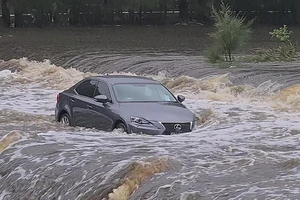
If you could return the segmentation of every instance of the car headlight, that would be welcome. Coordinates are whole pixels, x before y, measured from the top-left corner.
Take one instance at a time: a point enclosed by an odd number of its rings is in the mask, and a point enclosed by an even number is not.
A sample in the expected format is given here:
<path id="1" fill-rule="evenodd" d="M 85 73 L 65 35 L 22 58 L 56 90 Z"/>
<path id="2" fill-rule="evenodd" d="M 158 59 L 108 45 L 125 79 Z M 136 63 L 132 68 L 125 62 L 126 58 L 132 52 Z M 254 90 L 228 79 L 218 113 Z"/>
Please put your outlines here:
<path id="1" fill-rule="evenodd" d="M 141 124 L 149 124 L 151 123 L 147 120 L 139 117 L 131 116 L 130 120 L 132 120 L 130 121 L 136 123 Z"/>
<path id="2" fill-rule="evenodd" d="M 195 121 L 191 122 L 191 127 L 190 128 L 192 131 L 197 129 L 197 123 L 198 125 L 197 120 L 193 120 Z"/>

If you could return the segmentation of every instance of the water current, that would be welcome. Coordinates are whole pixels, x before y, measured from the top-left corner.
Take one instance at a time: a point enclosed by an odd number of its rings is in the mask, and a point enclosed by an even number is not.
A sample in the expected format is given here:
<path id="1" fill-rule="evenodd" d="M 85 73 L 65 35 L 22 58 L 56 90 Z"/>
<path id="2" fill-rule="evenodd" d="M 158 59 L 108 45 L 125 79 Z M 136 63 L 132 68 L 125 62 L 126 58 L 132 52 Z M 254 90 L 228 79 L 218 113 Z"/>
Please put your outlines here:
<path id="1" fill-rule="evenodd" d="M 300 152 L 299 142 L 300 136 L 300 78 L 299 63 L 246 64 L 225 69 L 221 69 L 208 65 L 201 56 L 170 53 L 153 54 L 147 53 L 123 53 L 82 52 L 60 56 L 43 62 L 32 61 L 24 58 L 0 62 L 0 200 L 97 200 L 108 199 L 112 200 L 141 199 L 159 200 L 220 199 L 300 199 L 300 185 Z M 78 81 L 87 76 L 106 73 L 129 74 L 150 76 L 166 85 L 175 94 L 184 94 L 188 99 L 183 103 L 198 115 L 199 127 L 191 133 L 167 136 L 128 135 L 117 131 L 107 132 L 77 127 L 64 127 L 54 121 L 54 110 L 57 93 L 71 86 Z"/>

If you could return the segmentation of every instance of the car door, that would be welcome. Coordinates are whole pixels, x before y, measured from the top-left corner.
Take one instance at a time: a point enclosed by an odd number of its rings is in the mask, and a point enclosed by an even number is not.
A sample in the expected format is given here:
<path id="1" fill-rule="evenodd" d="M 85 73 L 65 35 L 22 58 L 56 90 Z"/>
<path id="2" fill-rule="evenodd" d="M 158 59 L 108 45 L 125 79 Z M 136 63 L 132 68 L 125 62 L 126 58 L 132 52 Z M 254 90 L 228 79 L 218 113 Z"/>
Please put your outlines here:
<path id="1" fill-rule="evenodd" d="M 90 121 L 94 119 L 91 115 L 90 110 L 91 109 L 90 102 L 93 101 L 94 94 L 98 81 L 94 80 L 86 80 L 79 84 L 74 90 L 76 94 L 70 97 L 70 103 L 73 116 L 73 121 L 76 126 L 79 126 L 91 128 L 94 126 L 92 126 L 93 122 Z"/>
<path id="2" fill-rule="evenodd" d="M 99 102 L 98 102 L 93 99 L 93 100 L 89 102 L 89 106 L 91 117 L 92 115 L 93 120 L 91 120 L 92 126 L 98 129 L 106 131 L 110 131 L 113 125 L 113 117 L 114 115 L 111 109 L 112 109 L 113 105 L 112 102 L 103 103 Z M 98 95 L 106 95 L 111 101 L 111 95 L 109 89 L 109 88 L 105 82 L 99 81 L 94 94 L 94 97 Z"/>

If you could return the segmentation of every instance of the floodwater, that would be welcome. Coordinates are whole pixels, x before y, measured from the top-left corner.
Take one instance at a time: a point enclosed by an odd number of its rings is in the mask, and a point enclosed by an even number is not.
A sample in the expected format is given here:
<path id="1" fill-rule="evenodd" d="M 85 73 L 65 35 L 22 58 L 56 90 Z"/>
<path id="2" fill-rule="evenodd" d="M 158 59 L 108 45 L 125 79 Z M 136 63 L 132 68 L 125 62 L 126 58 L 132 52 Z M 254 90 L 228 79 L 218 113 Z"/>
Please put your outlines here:
<path id="1" fill-rule="evenodd" d="M 246 64 L 225 69 L 221 69 L 208 65 L 201 56 L 178 52 L 174 53 L 133 52 L 119 53 L 115 51 L 98 51 L 94 49 L 75 49 L 71 51 L 57 54 L 52 60 L 36 61 L 20 58 L 0 62 L 0 200 L 18 199 L 97 200 L 108 199 L 112 200 L 141 199 L 159 200 L 220 199 L 299 199 L 300 193 L 299 185 L 300 155 L 299 141 L 300 137 L 300 78 L 299 63 Z M 115 131 L 113 133 L 77 127 L 64 127 L 54 121 L 54 109 L 58 92 L 67 88 L 87 76 L 106 73 L 142 75 L 149 76 L 163 83 L 174 93 L 186 95 L 187 100 L 183 103 L 198 115 L 199 127 L 191 133 L 168 136 L 129 135 Z"/>

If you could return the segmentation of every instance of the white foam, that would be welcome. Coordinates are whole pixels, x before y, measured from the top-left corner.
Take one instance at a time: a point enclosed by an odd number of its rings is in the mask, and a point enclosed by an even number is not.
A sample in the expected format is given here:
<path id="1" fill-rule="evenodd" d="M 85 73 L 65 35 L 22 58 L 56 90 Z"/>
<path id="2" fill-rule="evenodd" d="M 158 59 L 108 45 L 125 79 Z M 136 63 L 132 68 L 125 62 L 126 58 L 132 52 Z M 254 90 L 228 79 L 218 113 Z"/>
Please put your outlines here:
<path id="1" fill-rule="evenodd" d="M 13 74 L 10 70 L 4 70 L 0 71 L 0 79 L 11 77 Z"/>
<path id="2" fill-rule="evenodd" d="M 1 192 L 0 195 L 0 200 L 7 199 L 6 197 L 11 195 L 11 193 L 5 190 Z"/>
<path id="3" fill-rule="evenodd" d="M 14 85 L 14 87 L 6 86 L 0 87 L 0 109 L 8 109 L 26 113 L 37 114 L 53 115 L 55 107 L 56 99 L 56 95 L 60 92 L 56 90 L 48 90 L 42 89 L 42 87 L 35 84 L 29 84 L 27 85 Z"/>
<path id="4" fill-rule="evenodd" d="M 13 145 L 16 149 L 10 158 L 10 163 L 19 158 L 27 158 L 33 162 L 42 161 L 40 157 L 32 157 L 23 153 L 22 148 L 37 148 L 44 145 L 62 145 L 66 148 L 59 154 L 55 162 L 46 167 L 50 168 L 55 165 L 64 166 L 83 166 L 85 159 L 97 155 L 98 160 L 105 159 L 101 156 L 113 156 L 117 154 L 132 154 L 131 159 L 138 159 L 144 156 L 168 156 L 182 162 L 183 167 L 176 178 L 186 180 L 186 170 L 191 174 L 188 181 L 199 180 L 202 174 L 198 171 L 220 178 L 234 174 L 238 170 L 245 174 L 249 168 L 261 163 L 268 164 L 279 163 L 286 160 L 300 156 L 298 149 L 300 134 L 293 134 L 293 131 L 300 132 L 300 115 L 296 112 L 291 113 L 281 112 L 273 109 L 266 97 L 257 95 L 272 93 L 281 86 L 270 81 L 261 84 L 258 88 L 252 88 L 241 94 L 235 95 L 229 92 L 231 84 L 224 76 L 211 80 L 198 80 L 185 77 L 181 79 L 188 82 L 181 86 L 172 88 L 175 92 L 187 94 L 187 100 L 183 103 L 195 112 L 207 109 L 213 113 L 206 122 L 193 132 L 185 134 L 169 136 L 154 136 L 128 135 L 117 132 L 111 133 L 81 128 L 70 129 L 52 130 L 39 134 L 43 139 L 42 143 L 19 144 Z M 0 78 L 10 77 L 15 80 L 0 87 L 0 109 L 8 109 L 35 114 L 50 115 L 54 114 L 56 95 L 60 90 L 65 88 L 87 75 L 72 69 L 66 70 L 57 67 L 48 61 L 41 62 L 32 62 L 25 59 L 18 62 L 26 69 L 16 74 L 6 70 L 0 72 Z M 114 174 L 124 167 L 131 160 L 119 161 L 112 166 L 112 170 L 104 176 L 103 184 Z M 272 193 L 271 189 L 279 189 L 266 186 L 260 189 L 253 187 L 243 195 L 267 192 Z M 72 160 L 68 159 L 66 153 L 75 149 L 81 151 L 80 155 Z M 165 74 L 161 73 L 155 79 L 166 80 Z M 28 172 L 16 169 L 24 178 Z M 295 180 L 299 178 L 298 174 L 287 177 Z M 289 188 L 289 192 L 300 193 L 299 191 Z M 284 151 L 283 148 L 294 148 L 295 150 Z M 228 186 L 219 186 L 220 191 Z M 89 179 L 91 185 L 95 180 Z M 197 87 L 191 89 L 188 87 L 194 87 L 197 82 Z M 195 89 L 194 94 L 189 91 Z M 273 152 L 267 148 L 275 149 Z M 8 194 L 1 192 L 2 196 Z M 74 74 L 68 77 L 72 71 Z M 35 74 L 30 73 L 35 70 Z M 72 189 L 67 192 L 72 193 Z M 256 147 L 265 147 L 260 149 Z M 77 185 L 82 182 L 76 182 Z M 53 83 L 57 83 L 52 87 Z"/>

